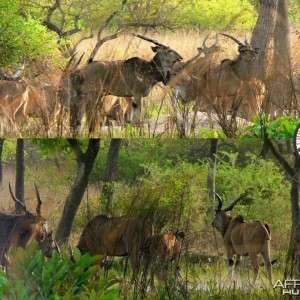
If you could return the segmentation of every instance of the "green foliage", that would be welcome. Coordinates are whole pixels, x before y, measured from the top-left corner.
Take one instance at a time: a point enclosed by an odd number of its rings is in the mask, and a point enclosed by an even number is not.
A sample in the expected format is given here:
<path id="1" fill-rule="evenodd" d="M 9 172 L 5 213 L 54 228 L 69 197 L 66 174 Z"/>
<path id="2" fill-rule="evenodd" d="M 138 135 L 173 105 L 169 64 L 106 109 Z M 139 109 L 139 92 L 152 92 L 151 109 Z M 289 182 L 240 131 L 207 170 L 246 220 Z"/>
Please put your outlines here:
<path id="1" fill-rule="evenodd" d="M 193 1 L 193 8 L 190 12 L 189 16 L 190 24 L 191 25 L 202 30 L 209 29 L 219 30 L 238 29 L 246 29 L 251 30 L 254 26 L 256 21 L 257 15 L 255 8 L 247 1 L 235 0 L 228 1 L 226 0 L 219 0 L 201 1 Z"/>
<path id="2" fill-rule="evenodd" d="M 179 163 L 173 166 L 165 160 L 164 166 L 160 166 L 155 163 L 148 163 L 143 165 L 144 169 L 144 175 L 140 176 L 132 186 L 130 185 L 121 184 L 115 187 L 115 214 L 121 214 L 140 215 L 145 216 L 152 220 L 158 230 L 168 230 L 175 231 L 178 229 L 186 229 L 189 224 L 188 230 L 192 230 L 196 228 L 202 227 L 203 220 L 198 216 L 203 213 L 204 208 L 204 204 L 200 199 L 206 194 L 205 179 L 198 165 L 194 165 L 183 162 Z"/>
<path id="3" fill-rule="evenodd" d="M 6 277 L 3 272 L 0 272 L 0 294 L 6 299 L 74 299 L 100 299 L 116 299 L 119 291 L 118 285 L 118 281 L 114 279 L 104 279 L 103 274 L 100 274 L 99 280 L 95 280 L 95 276 L 99 271 L 99 261 L 104 258 L 100 256 L 91 257 L 89 254 L 81 255 L 77 249 L 74 249 L 74 262 L 68 257 L 62 259 L 58 253 L 54 251 L 50 260 L 47 260 L 37 248 L 37 244 L 33 243 L 25 250 L 20 248 L 11 250 L 10 255 L 12 262 L 9 269 L 9 277 Z"/>
<path id="4" fill-rule="evenodd" d="M 31 142 L 32 145 L 38 145 L 41 151 L 43 157 L 45 158 L 54 153 L 58 152 L 58 151 L 67 155 L 72 155 L 73 153 L 72 149 L 71 149 L 70 145 L 66 139 L 32 139 Z M 79 141 L 85 145 L 83 146 L 87 145 L 87 140 L 82 140 L 84 141 Z"/>
<path id="5" fill-rule="evenodd" d="M 295 22 L 299 22 L 300 20 L 300 1 L 298 0 L 289 0 L 289 13 L 291 21 Z"/>
<path id="6" fill-rule="evenodd" d="M 222 130 L 223 129 L 211 129 L 203 127 L 202 127 L 196 135 L 199 138 L 225 138 L 226 136 Z"/>
<path id="7" fill-rule="evenodd" d="M 128 0 L 122 9 L 121 2 L 116 0 L 110 1 L 102 1 L 100 6 L 94 0 L 84 1 L 77 0 L 72 2 L 66 1 L 60 1 L 60 10 L 56 9 L 53 14 L 51 21 L 59 27 L 64 23 L 63 32 L 74 28 L 74 16 L 77 15 L 81 18 L 77 28 L 83 29 L 92 28 L 101 28 L 109 16 L 116 11 L 117 13 L 109 24 L 109 30 L 116 30 L 125 26 L 135 28 L 140 27 L 183 28 L 206 29 L 250 29 L 254 27 L 256 16 L 256 10 L 252 4 L 248 1 L 238 0 L 225 1 L 197 0 L 192 1 L 188 0 L 166 0 L 162 6 L 160 0 L 145 1 L 137 0 Z M 25 7 L 27 11 L 36 17 L 44 18 L 47 11 L 45 8 L 48 1 L 40 1 L 44 6 L 36 5 Z"/>
<path id="8" fill-rule="evenodd" d="M 114 214 L 119 215 L 143 215 L 152 218 L 157 231 L 169 231 L 184 230 L 192 252 L 216 251 L 214 238 L 222 238 L 219 234 L 213 235 L 211 227 L 212 215 L 209 209 L 212 203 L 208 198 L 207 187 L 208 163 L 207 158 L 209 154 L 210 141 L 200 139 L 140 140 L 123 140 L 120 155 L 120 168 L 114 187 Z M 247 219 L 267 221 L 270 225 L 272 233 L 272 258 L 277 257 L 279 252 L 284 252 L 282 262 L 289 242 L 290 224 L 290 185 L 283 172 L 273 160 L 256 158 L 262 146 L 261 140 L 252 139 L 228 140 L 219 142 L 218 163 L 216 174 L 216 191 L 223 197 L 225 207 L 247 189 L 250 195 L 233 209 L 232 216 L 241 214 Z M 32 244 L 26 251 L 22 249 L 13 250 L 10 256 L 12 263 L 8 278 L 0 268 L 0 299 L 118 299 L 123 298 L 133 299 L 133 288 L 124 285 L 123 268 L 109 272 L 110 277 L 105 280 L 97 263 L 98 257 L 92 258 L 88 255 L 82 255 L 75 249 L 75 263 L 67 257 L 60 260 L 56 252 L 48 262 Z M 166 290 L 163 283 L 157 280 L 158 293 L 155 297 L 166 300 L 169 296 L 179 299 L 233 299 L 275 299 L 279 291 L 267 288 L 257 289 L 238 288 L 234 289 L 227 283 L 228 271 L 226 262 L 220 262 L 220 268 L 217 264 L 196 266 L 186 263 L 186 269 L 182 268 L 188 288 L 187 298 L 179 285 L 174 284 L 172 275 L 168 278 L 170 290 Z M 49 161 L 50 168 L 45 163 L 47 157 L 38 153 L 39 160 L 27 167 L 39 179 L 45 181 L 45 185 L 52 185 L 60 195 L 59 188 L 65 184 L 64 178 L 72 175 L 75 163 L 72 155 L 66 153 L 62 154 L 63 167 L 57 172 Z M 103 140 L 93 180 L 98 180 L 103 173 L 110 140 Z M 49 140 L 37 145 L 63 151 L 68 144 L 62 141 Z M 241 279 L 248 283 L 252 275 L 252 270 L 241 262 Z M 278 265 L 274 265 L 275 279 L 282 278 L 283 271 L 278 272 Z M 87 221 L 86 215 L 80 215 L 81 221 L 80 233 Z M 99 214 L 99 205 L 95 205 L 90 215 Z M 93 278 L 94 274 L 100 275 L 98 279 Z M 151 294 L 147 294 L 146 299 L 151 299 Z M 7 139 L 8 146 L 14 148 Z"/>
<path id="9" fill-rule="evenodd" d="M 254 123 L 248 129 L 248 133 L 244 137 L 264 138 L 285 139 L 293 138 L 296 127 L 300 122 L 300 118 L 295 118 L 291 116 L 278 117 L 275 121 L 271 121 L 269 115 L 262 113 L 254 116 Z"/>
<path id="10" fill-rule="evenodd" d="M 247 219 L 266 221 L 271 225 L 272 232 L 276 236 L 287 237 L 281 241 L 288 241 L 289 229 L 290 223 L 290 210 L 289 191 L 285 177 L 281 171 L 280 167 L 270 160 L 261 159 L 252 154 L 248 153 L 248 161 L 246 165 L 241 166 L 236 162 L 237 154 L 233 153 L 225 153 L 230 157 L 229 162 L 220 161 L 217 168 L 216 179 L 216 190 L 223 198 L 225 202 L 224 206 L 228 205 L 240 195 L 246 191 L 249 191 L 249 195 L 246 200 L 242 201 L 234 208 L 233 215 L 241 214 Z M 283 212 L 286 217 L 282 218 Z M 285 243 L 283 246 L 287 246 Z"/>
<path id="11" fill-rule="evenodd" d="M 16 150 L 16 140 L 10 139 L 5 139 L 4 142 L 3 146 L 2 161 L 5 162 L 13 161 L 15 160 Z"/>
<path id="12" fill-rule="evenodd" d="M 29 15 L 24 17 L 19 14 L 20 6 L 20 2 L 12 0 L 0 0 L 0 67 L 6 67 L 18 64 L 24 60 L 26 61 L 36 59 L 40 59 L 46 57 L 55 57 L 57 54 L 57 43 L 56 45 L 57 37 L 53 32 L 48 32 L 39 19 L 34 19 Z"/>

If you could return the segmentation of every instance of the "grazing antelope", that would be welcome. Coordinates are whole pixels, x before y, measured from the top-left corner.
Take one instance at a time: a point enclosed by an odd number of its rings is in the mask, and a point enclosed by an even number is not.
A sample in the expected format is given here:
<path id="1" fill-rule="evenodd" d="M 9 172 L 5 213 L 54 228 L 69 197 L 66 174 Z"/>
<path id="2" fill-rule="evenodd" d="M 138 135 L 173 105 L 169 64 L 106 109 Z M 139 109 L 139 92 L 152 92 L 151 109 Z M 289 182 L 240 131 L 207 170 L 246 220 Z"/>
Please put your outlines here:
<path id="1" fill-rule="evenodd" d="M 133 97 L 132 105 L 131 124 L 136 125 L 140 122 L 141 108 L 141 100 L 149 94 L 153 86 L 160 81 L 166 84 L 170 75 L 170 69 L 177 61 L 181 61 L 182 57 L 178 53 L 166 46 L 152 39 L 144 37 L 140 35 L 135 36 L 151 42 L 157 45 L 151 49 L 156 53 L 151 61 L 147 61 L 138 57 L 134 57 L 127 60 L 113 61 L 89 61 L 89 64 L 77 70 L 73 67 L 67 68 L 63 77 L 67 76 L 69 80 L 63 79 L 62 82 L 68 82 L 69 91 L 61 91 L 65 88 L 60 88 L 60 97 L 69 99 L 70 100 L 63 99 L 62 101 L 66 103 L 70 102 L 70 125 L 73 135 L 77 135 L 84 113 L 86 117 L 89 133 L 93 132 L 95 127 L 97 107 L 101 106 L 101 99 L 106 95 L 112 95 L 120 97 Z"/>
<path id="2" fill-rule="evenodd" d="M 9 190 L 14 202 L 22 208 L 25 214 L 19 215 L 12 215 L 0 213 L 0 260 L 2 265 L 6 265 L 8 263 L 7 258 L 7 253 L 11 247 L 19 247 L 26 248 L 32 241 L 37 241 L 42 251 L 46 256 L 50 256 L 55 246 L 52 237 L 52 232 L 48 230 L 47 220 L 41 216 L 41 204 L 42 204 L 38 190 L 36 186 L 36 194 L 38 203 L 35 214 L 27 210 L 26 206 L 19 200 L 15 196 L 12 191 L 10 184 L 9 185 Z"/>
<path id="3" fill-rule="evenodd" d="M 237 203 L 249 193 L 245 193 L 241 195 L 226 208 L 222 209 L 223 202 L 220 196 L 215 192 L 218 201 L 218 205 L 212 225 L 214 227 L 222 234 L 229 264 L 231 277 L 233 276 L 234 266 L 234 262 L 233 258 L 236 254 L 236 260 L 235 267 L 236 269 L 241 256 L 249 255 L 254 271 L 254 275 L 252 285 L 254 286 L 259 273 L 259 267 L 258 256 L 261 254 L 265 264 L 269 281 L 272 285 L 272 267 L 270 259 L 270 242 L 271 238 L 270 229 L 267 223 L 263 223 L 259 221 L 252 221 L 246 222 L 242 216 L 230 217 L 228 212 L 232 210 Z"/>
<path id="4" fill-rule="evenodd" d="M 142 252 L 149 237 L 154 234 L 153 226 L 142 218 L 136 217 L 112 217 L 110 218 L 104 215 L 98 215 L 89 222 L 82 233 L 77 246 L 81 253 L 89 253 L 92 255 L 102 254 L 106 256 L 128 256 L 129 260 L 131 263 L 133 271 L 133 275 L 132 279 L 136 283 L 140 269 L 140 267 Z"/>
<path id="5" fill-rule="evenodd" d="M 218 34 L 216 34 L 214 44 L 209 47 L 206 44 L 209 34 L 207 34 L 204 39 L 201 47 L 198 48 L 198 54 L 194 57 L 185 63 L 183 63 L 174 71 L 174 75 L 170 78 L 169 85 L 172 90 L 171 98 L 175 114 L 177 114 L 177 110 L 178 100 L 185 104 L 195 101 L 194 112 L 191 127 L 191 131 L 193 132 L 195 128 L 196 115 L 199 110 L 207 112 L 209 109 L 209 103 L 204 99 L 199 91 L 199 81 L 201 78 L 201 72 L 203 67 L 212 61 L 215 62 L 216 58 L 222 50 L 218 43 Z M 179 127 L 179 132 L 185 135 L 184 124 L 178 124 L 177 127 Z M 204 58 L 199 56 L 204 53 Z"/>
<path id="6" fill-rule="evenodd" d="M 166 233 L 154 235 L 149 238 L 146 243 L 144 251 L 145 269 L 143 276 L 143 289 L 145 293 L 147 285 L 147 277 L 150 272 L 150 288 L 153 292 L 155 290 L 154 279 L 154 263 L 158 264 L 158 267 L 162 269 L 162 277 L 166 286 L 167 286 L 168 273 L 168 269 L 170 262 L 175 261 L 176 273 L 179 273 L 180 269 L 179 264 L 180 256 L 182 248 L 182 244 L 185 234 L 181 231 L 174 234 L 172 233 Z"/>

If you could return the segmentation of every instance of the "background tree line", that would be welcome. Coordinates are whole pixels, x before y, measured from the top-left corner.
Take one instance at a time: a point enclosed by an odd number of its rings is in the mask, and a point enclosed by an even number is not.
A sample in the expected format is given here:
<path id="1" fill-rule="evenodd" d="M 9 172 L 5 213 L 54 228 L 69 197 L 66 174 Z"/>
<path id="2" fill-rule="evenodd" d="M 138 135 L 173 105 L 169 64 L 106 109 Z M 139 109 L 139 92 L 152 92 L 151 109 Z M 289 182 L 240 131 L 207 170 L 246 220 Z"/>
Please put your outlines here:
<path id="1" fill-rule="evenodd" d="M 18 64 L 24 60 L 28 61 L 49 58 L 57 62 L 60 56 L 57 49 L 65 49 L 70 43 L 70 38 L 74 39 L 75 33 L 84 32 L 87 37 L 104 27 L 111 32 L 128 32 L 143 29 L 155 29 L 160 31 L 181 29 L 226 31 L 231 30 L 244 30 L 251 31 L 255 26 L 259 11 L 258 1 L 243 1 L 237 0 L 225 1 L 187 1 L 167 0 L 161 6 L 161 1 L 122 0 L 104 1 L 99 2 L 91 0 L 85 1 L 66 1 L 62 0 L 42 1 L 27 0 L 23 1 L 1 0 L 0 5 L 1 10 L 0 14 L 0 67 L 11 67 Z M 296 22 L 300 21 L 299 1 L 289 1 L 289 16 L 291 21 Z M 106 24 L 110 15 L 112 19 Z M 277 1 L 270 1 L 276 4 Z"/>

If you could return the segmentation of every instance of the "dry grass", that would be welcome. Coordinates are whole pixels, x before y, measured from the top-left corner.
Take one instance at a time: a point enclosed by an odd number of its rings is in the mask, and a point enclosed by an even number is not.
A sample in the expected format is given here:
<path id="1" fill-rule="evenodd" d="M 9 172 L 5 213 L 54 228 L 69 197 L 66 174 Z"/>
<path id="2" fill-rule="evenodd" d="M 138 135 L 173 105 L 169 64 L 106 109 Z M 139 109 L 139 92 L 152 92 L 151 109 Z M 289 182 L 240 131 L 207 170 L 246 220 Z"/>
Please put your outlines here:
<path id="1" fill-rule="evenodd" d="M 148 97 L 143 100 L 143 114 L 144 126 L 142 134 L 133 133 L 132 129 L 123 131 L 120 127 L 116 127 L 113 132 L 109 131 L 105 128 L 101 133 L 98 130 L 93 137 L 130 137 L 134 136 L 151 137 L 158 135 L 177 136 L 176 130 L 173 118 L 174 114 L 170 99 L 170 89 L 159 82 L 152 90 Z M 113 40 L 106 42 L 99 50 L 95 58 L 97 60 L 121 60 L 136 56 L 149 60 L 155 55 L 151 49 L 152 44 L 129 34 L 124 34 Z M 144 35 L 157 40 L 161 43 L 169 46 L 182 55 L 185 61 L 197 54 L 197 47 L 202 46 L 202 42 L 207 32 L 200 32 L 179 30 L 175 32 L 169 32 L 160 34 L 156 32 L 147 32 Z M 9 126 L 5 125 L 0 128 L 0 135 L 7 137 L 67 137 L 71 136 L 70 130 L 68 124 L 68 115 L 64 120 L 62 131 L 57 130 L 58 125 L 52 120 L 50 120 L 50 128 L 45 128 L 40 120 L 28 120 L 27 123 L 20 127 Z M 300 59 L 299 54 L 300 34 L 292 27 L 291 32 L 292 72 L 300 73 Z M 222 58 L 234 58 L 237 54 L 237 46 L 234 42 L 223 36 L 219 36 L 219 43 L 223 49 Z M 93 38 L 80 43 L 77 50 L 77 57 L 84 53 L 82 64 L 86 62 L 86 60 L 94 46 L 97 39 Z M 208 124 L 206 115 L 201 113 L 196 132 L 200 130 Z M 240 40 L 244 39 L 245 32 L 229 32 Z M 211 45 L 214 41 L 214 32 L 212 32 L 206 44 Z M 87 130 L 82 130 L 79 136 L 87 136 Z M 213 121 L 213 127 L 218 128 L 216 121 Z M 191 112 L 194 106 L 190 104 L 189 111 Z M 41 75 L 45 77 L 46 73 Z M 77 39 L 81 38 L 77 35 Z"/>

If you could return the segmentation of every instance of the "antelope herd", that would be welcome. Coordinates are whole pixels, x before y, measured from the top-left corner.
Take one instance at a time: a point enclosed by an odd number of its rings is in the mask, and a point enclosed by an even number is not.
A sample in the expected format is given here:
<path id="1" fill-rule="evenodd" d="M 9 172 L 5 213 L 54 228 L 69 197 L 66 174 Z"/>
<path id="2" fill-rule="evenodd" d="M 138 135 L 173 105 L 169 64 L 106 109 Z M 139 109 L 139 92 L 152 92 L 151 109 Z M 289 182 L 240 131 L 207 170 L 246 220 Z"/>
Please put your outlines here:
<path id="1" fill-rule="evenodd" d="M 103 255 L 104 259 L 102 263 L 103 268 L 107 259 L 113 257 L 128 257 L 132 267 L 132 284 L 140 284 L 141 292 L 145 293 L 149 285 L 151 290 L 155 292 L 155 285 L 154 274 L 158 275 L 168 290 L 169 265 L 174 262 L 173 269 L 178 280 L 182 280 L 180 268 L 182 256 L 186 247 L 184 231 L 179 231 L 172 233 L 155 233 L 155 229 L 150 219 L 143 217 L 114 216 L 98 215 L 88 222 L 79 239 L 77 246 L 82 255 L 86 253 L 93 255 Z M 272 284 L 272 267 L 270 259 L 270 247 L 271 235 L 269 226 L 266 222 L 254 221 L 246 222 L 242 216 L 233 217 L 228 214 L 240 200 L 246 196 L 247 192 L 241 195 L 226 208 L 222 209 L 223 201 L 218 194 L 214 193 L 218 202 L 212 224 L 222 235 L 230 269 L 231 280 L 235 279 L 233 273 L 235 264 L 235 275 L 241 256 L 249 255 L 254 272 L 252 284 L 254 288 L 259 272 L 259 254 L 263 258 L 270 284 Z M 51 257 L 53 250 L 61 251 L 52 237 L 52 231 L 49 231 L 46 219 L 41 216 L 41 201 L 39 192 L 36 186 L 37 205 L 36 214 L 29 212 L 24 204 L 16 198 L 9 183 L 9 191 L 15 203 L 23 210 L 25 214 L 17 215 L 0 214 L 0 253 L 1 263 L 3 267 L 9 268 L 10 262 L 9 249 L 19 247 L 26 248 L 32 241 L 37 241 L 42 252 L 46 257 Z M 71 260 L 75 262 L 72 249 L 71 251 Z M 234 265 L 234 255 L 237 259 Z"/>
<path id="2" fill-rule="evenodd" d="M 49 79 L 37 83 L 33 80 L 21 78 L 19 73 L 24 70 L 23 66 L 11 76 L 0 70 L 0 115 L 14 127 L 19 129 L 27 123 L 30 117 L 41 119 L 44 127 L 48 129 L 69 119 L 69 124 L 64 127 L 73 136 L 77 136 L 81 129 L 83 120 L 89 136 L 97 136 L 104 125 L 109 124 L 114 120 L 123 127 L 127 123 L 137 126 L 141 124 L 142 99 L 148 96 L 155 84 L 162 83 L 165 91 L 169 92 L 174 115 L 178 117 L 178 106 L 179 102 L 183 105 L 194 102 L 194 109 L 191 125 L 191 131 L 195 130 L 197 115 L 198 111 L 207 113 L 210 119 L 212 115 L 226 121 L 231 114 L 232 118 L 239 117 L 251 122 L 254 114 L 259 114 L 266 106 L 266 91 L 265 84 L 256 77 L 255 66 L 259 63 L 257 57 L 259 48 L 253 48 L 246 37 L 244 44 L 231 35 L 221 33 L 215 35 L 215 41 L 212 46 L 207 46 L 208 34 L 203 41 L 203 47 L 198 48 L 198 55 L 182 63 L 182 57 L 174 50 L 152 39 L 136 34 L 135 36 L 154 44 L 153 50 L 155 55 L 149 62 L 139 57 L 134 57 L 121 61 L 94 61 L 92 57 L 87 63 L 80 67 L 81 59 L 75 62 L 74 55 L 62 72 L 57 72 L 55 80 Z M 219 40 L 221 35 L 234 41 L 238 46 L 238 56 L 234 59 L 227 59 Z M 297 76 L 295 74 L 293 82 L 295 86 L 295 94 L 299 91 Z M 177 119 L 178 131 L 180 131 L 186 121 Z M 268 107 L 268 111 L 275 112 L 276 108 Z"/>

